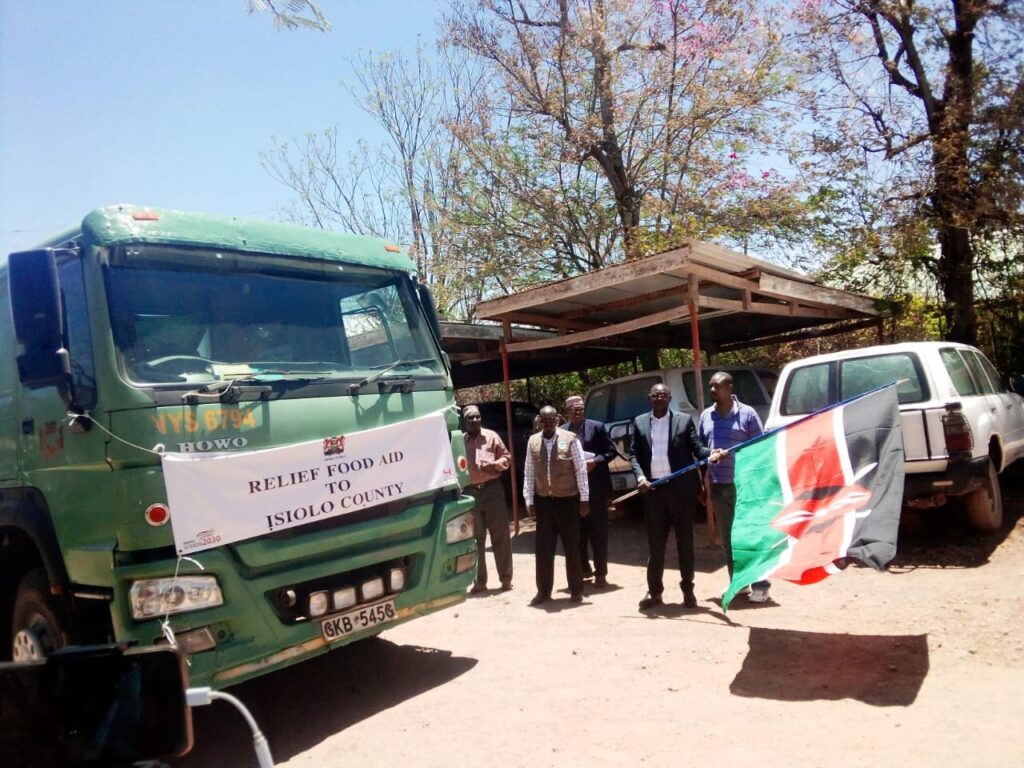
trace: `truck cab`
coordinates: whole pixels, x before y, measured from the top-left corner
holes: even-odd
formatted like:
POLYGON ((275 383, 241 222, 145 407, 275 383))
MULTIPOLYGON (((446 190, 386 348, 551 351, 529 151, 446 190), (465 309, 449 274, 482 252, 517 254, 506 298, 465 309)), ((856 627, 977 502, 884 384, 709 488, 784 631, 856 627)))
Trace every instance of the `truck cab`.
POLYGON ((147 645, 172 640, 190 654, 192 680, 222 688, 462 600, 476 565, 469 498, 460 492, 467 479, 452 382, 429 292, 412 277, 413 261, 398 247, 382 241, 259 221, 116 205, 87 214, 80 227, 29 252, 13 254, 0 270, 0 635, 16 658, 30 658, 66 643, 117 640, 147 645), (178 557, 161 459, 166 453, 227 455, 287 446, 403 424, 432 412, 443 414, 443 439, 457 470, 446 487, 364 507, 343 515, 178 557), (350 613, 363 625, 338 634, 350 613))

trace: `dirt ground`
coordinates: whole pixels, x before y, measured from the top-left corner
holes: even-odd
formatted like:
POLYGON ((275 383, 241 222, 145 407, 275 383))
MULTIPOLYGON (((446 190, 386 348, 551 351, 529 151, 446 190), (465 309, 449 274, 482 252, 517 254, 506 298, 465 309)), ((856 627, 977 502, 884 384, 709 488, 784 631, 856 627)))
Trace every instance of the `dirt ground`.
MULTIPOLYGON (((666 572, 666 607, 646 615, 636 607, 645 590, 643 522, 633 517, 612 522, 610 589, 589 592, 584 604, 572 607, 565 591, 543 608, 527 607, 533 590, 533 533, 526 527, 515 541, 515 590, 474 596, 458 607, 407 624, 369 640, 232 689, 254 710, 279 765, 292 766, 412 765, 417 766, 733 766, 848 766, 854 764, 914 766, 1024 766, 1024 521, 1024 483, 1004 484, 1009 519, 1002 534, 982 537, 967 533, 951 510, 931 512, 923 532, 901 535, 900 553, 887 574, 856 566, 815 586, 774 585, 774 602, 754 607, 739 596, 726 616, 715 602, 727 583, 719 550, 708 544, 705 527, 698 526, 697 610, 685 611, 672 572, 666 572)), ((195 711, 196 747, 180 766, 255 765, 247 729, 231 707, 220 704, 195 711)), ((564 567, 558 558, 555 587, 564 586, 564 567)))

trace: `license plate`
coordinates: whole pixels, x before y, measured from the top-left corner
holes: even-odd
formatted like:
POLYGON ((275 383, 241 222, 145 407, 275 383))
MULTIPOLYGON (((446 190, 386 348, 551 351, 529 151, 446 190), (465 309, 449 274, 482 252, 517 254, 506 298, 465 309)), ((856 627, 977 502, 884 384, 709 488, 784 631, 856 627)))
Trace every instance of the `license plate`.
POLYGON ((396 619, 397 615, 393 598, 385 601, 355 609, 348 612, 321 620, 321 628, 324 639, 329 642, 336 641, 356 632, 372 627, 387 623, 396 619))

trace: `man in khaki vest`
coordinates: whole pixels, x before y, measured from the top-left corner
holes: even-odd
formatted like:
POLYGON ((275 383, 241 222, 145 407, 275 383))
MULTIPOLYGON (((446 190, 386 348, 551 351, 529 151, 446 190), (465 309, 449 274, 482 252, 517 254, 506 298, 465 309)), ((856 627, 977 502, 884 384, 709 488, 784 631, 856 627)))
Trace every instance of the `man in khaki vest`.
POLYGON ((554 559, 559 537, 562 542, 566 563, 566 574, 572 603, 581 603, 583 598, 583 580, 579 547, 580 518, 589 515, 589 491, 586 463, 580 441, 574 433, 557 428, 558 414, 552 406, 545 406, 540 412, 542 431, 531 436, 527 444, 523 494, 530 516, 536 518, 536 573, 537 593, 529 605, 537 606, 551 599, 554 576, 554 559))

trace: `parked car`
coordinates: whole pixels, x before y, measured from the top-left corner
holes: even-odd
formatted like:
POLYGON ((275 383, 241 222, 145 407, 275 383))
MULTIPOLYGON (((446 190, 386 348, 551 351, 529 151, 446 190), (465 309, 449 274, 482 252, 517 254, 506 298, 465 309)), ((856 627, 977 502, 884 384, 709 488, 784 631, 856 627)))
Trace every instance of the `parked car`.
MULTIPOLYGON (((521 495, 527 441, 533 432, 534 419, 539 413, 539 408, 527 402, 512 401, 513 451, 516 463, 516 473, 517 493, 521 495)), ((483 427, 497 432, 505 444, 509 446, 505 401, 488 401, 473 404, 479 408, 483 427)), ((511 504, 511 473, 507 472, 502 474, 502 481, 505 487, 507 498, 511 504)))
MULTIPOLYGON (((592 387, 586 394, 586 417, 604 422, 611 438, 621 456, 609 464, 614 492, 623 493, 635 488, 635 479, 629 463, 629 431, 634 417, 650 409, 648 395, 652 386, 659 383, 666 383, 672 396, 672 407, 696 417, 698 403, 695 369, 691 367, 681 368, 677 367, 646 372, 620 378, 592 387)), ((706 407, 709 403, 709 384, 711 376, 718 371, 726 371, 733 376, 735 393, 740 401, 753 407, 763 419, 767 416, 778 377, 776 371, 749 367, 723 367, 709 366, 703 368, 701 379, 706 407)))
POLYGON ((998 474, 1024 454, 1024 388, 1015 379, 1016 393, 983 354, 974 347, 950 342, 910 342, 852 350, 811 357, 788 364, 782 371, 766 426, 775 429, 819 409, 896 380, 906 463, 905 505, 924 509, 943 504, 952 496, 960 499, 973 526, 982 531, 997 531, 1002 524, 1003 510, 998 474))

